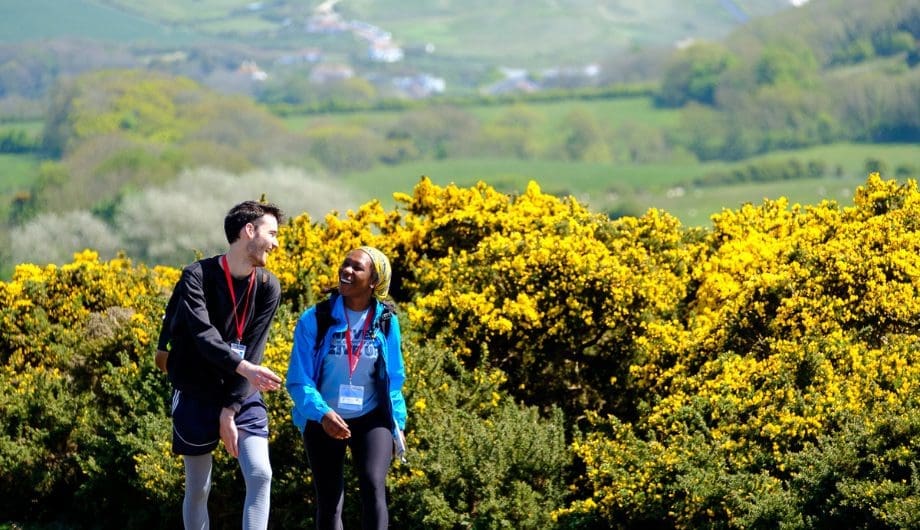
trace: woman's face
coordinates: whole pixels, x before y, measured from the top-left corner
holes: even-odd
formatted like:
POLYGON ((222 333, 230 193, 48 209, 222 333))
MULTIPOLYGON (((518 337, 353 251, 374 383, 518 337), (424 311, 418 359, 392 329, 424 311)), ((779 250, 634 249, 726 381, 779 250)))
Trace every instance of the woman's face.
POLYGON ((339 269, 339 291, 342 296, 351 297, 369 296, 373 293, 373 289, 375 284, 373 262, 368 254, 359 250, 353 250, 347 255, 339 269))

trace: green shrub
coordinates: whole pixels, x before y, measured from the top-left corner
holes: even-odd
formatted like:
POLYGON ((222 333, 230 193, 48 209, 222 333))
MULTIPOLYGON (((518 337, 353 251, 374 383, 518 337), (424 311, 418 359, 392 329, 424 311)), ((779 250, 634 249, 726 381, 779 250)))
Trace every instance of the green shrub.
POLYGON ((406 391, 410 412, 408 465, 397 465, 398 477, 391 484, 391 518, 394 526, 400 528, 494 528, 537 529, 550 527, 550 512, 561 505, 565 492, 565 474, 571 458, 565 444, 565 426, 561 412, 554 408, 544 420, 536 409, 518 406, 498 389, 505 376, 501 372, 484 369, 467 370, 451 350, 440 346, 430 345, 420 349, 409 345, 412 377, 406 391))

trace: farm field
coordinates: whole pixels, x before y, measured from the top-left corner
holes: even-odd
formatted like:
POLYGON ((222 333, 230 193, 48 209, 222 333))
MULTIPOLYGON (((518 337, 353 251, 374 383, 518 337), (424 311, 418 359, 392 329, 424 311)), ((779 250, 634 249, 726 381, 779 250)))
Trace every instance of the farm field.
POLYGON ((40 134, 44 126, 44 121, 40 120, 30 120, 28 121, 16 121, 0 122, 0 134, 10 131, 20 130, 25 132, 30 135, 36 136, 40 134))
MULTIPOLYGON (((583 100, 579 99, 488 105, 472 105, 459 107, 462 111, 471 115, 483 124, 493 123, 513 109, 524 109, 535 116, 532 133, 537 145, 545 146, 560 143, 565 130, 564 121, 572 112, 585 112, 605 130, 610 131, 633 125, 640 125, 645 128, 671 128, 679 123, 680 111, 675 109, 660 109, 655 107, 650 97, 624 97, 618 98, 583 100)), ((301 132, 319 123, 330 123, 356 126, 379 131, 383 131, 394 124, 406 114, 406 110, 386 110, 286 116, 283 121, 291 131, 301 132)))
MULTIPOLYGON (((675 42, 689 37, 715 39, 724 36, 740 22, 730 11, 708 1, 661 0, 654 2, 639 0, 584 2, 498 2, 481 0, 432 2, 391 0, 355 0, 342 3, 336 8, 347 16, 361 17, 385 28, 398 40, 408 43, 433 43, 438 52, 450 56, 463 56, 490 62, 503 61, 509 66, 543 66, 588 62, 590 56, 603 57, 615 51, 644 46, 670 46, 675 42)), ((742 0, 736 2, 747 16, 765 15, 790 7, 786 0, 742 0)))
MULTIPOLYGON (((434 53, 417 53, 417 59, 436 58, 438 72, 484 70, 500 66, 546 69, 561 67, 577 68, 610 60, 629 50, 672 47, 676 42, 692 39, 720 40, 751 17, 772 14, 791 7, 787 0, 735 0, 738 11, 704 0, 662 0, 652 3, 641 0, 586 2, 497 2, 448 0, 439 2, 381 0, 330 3, 345 21, 358 21, 381 28, 399 45, 414 51, 434 46, 434 53)), ((298 49, 304 46, 328 46, 328 35, 311 34, 303 30, 320 1, 239 2, 227 0, 168 0, 153 2, 137 0, 39 0, 0 3, 0 43, 69 37, 170 47, 198 42, 227 43, 246 42, 257 47, 298 49)))
POLYGON ((169 28, 156 21, 91 0, 31 0, 27 2, 19 1, 0 2, 0 43, 6 42, 11 43, 32 40, 62 38, 85 38, 112 42, 161 43, 179 44, 191 42, 199 38, 189 31, 169 28))
POLYGON ((27 154, 13 155, 0 153, 0 219, 7 219, 9 212, 10 204, 16 193, 28 189, 38 170, 39 160, 33 155, 27 154))
POLYGON ((677 217, 687 226, 708 226, 710 215, 726 208, 735 209, 747 202, 758 204, 765 199, 787 198, 790 203, 816 204, 825 199, 832 199, 843 205, 848 205, 857 186, 864 184, 867 175, 864 168, 867 157, 883 161, 891 171, 900 165, 920 162, 920 145, 846 144, 830 145, 795 151, 779 152, 735 163, 603 164, 540 160, 500 159, 456 159, 436 161, 417 161, 396 166, 379 166, 371 170, 347 174, 342 178, 361 202, 377 198, 387 206, 393 205, 392 192, 410 192, 423 175, 440 185, 455 184, 467 187, 481 180, 504 192, 513 193, 522 191, 530 180, 536 181, 544 192, 573 196, 596 211, 623 210, 640 213, 651 207, 662 209, 677 217), (723 171, 765 160, 783 160, 796 159, 804 163, 813 160, 824 160, 832 176, 816 179, 694 187, 688 186, 692 180, 713 171, 723 171), (837 176, 836 168, 843 170, 837 176))
MULTIPOLYGON (((570 112, 577 109, 589 109, 594 118, 608 125, 617 125, 633 121, 641 121, 650 125, 663 126, 676 124, 679 116, 679 111, 671 109, 656 109, 649 97, 624 97, 617 98, 586 100, 570 99, 566 100, 486 105, 465 105, 460 108, 485 122, 493 121, 511 108, 517 106, 531 109, 540 115, 542 129, 550 129, 555 126, 570 112)), ((286 115, 283 119, 288 128, 293 131, 303 131, 315 122, 331 122, 369 127, 379 129, 396 122, 407 110, 389 110, 286 115)))

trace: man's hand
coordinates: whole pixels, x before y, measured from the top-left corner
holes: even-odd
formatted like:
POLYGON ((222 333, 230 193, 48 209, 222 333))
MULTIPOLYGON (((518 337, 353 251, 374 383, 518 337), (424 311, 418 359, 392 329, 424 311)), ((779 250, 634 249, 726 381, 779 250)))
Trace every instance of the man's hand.
POLYGON ((155 363, 158 368, 165 373, 167 370, 167 360, 169 353, 168 351, 157 349, 155 356, 155 363))
POLYGON ((228 453, 234 458, 238 458, 239 453, 238 442, 238 430, 234 420, 235 416, 233 409, 227 408, 223 408, 220 417, 220 436, 228 453))
POLYGON ((281 385, 282 379, 271 370, 265 367, 253 364, 248 361, 242 360, 235 371, 247 379, 253 387, 260 391, 273 391, 279 389, 281 385))
POLYGON ((325 414, 321 420, 321 424, 327 435, 335 439, 344 440, 350 438, 350 430, 346 422, 335 411, 331 410, 325 414))

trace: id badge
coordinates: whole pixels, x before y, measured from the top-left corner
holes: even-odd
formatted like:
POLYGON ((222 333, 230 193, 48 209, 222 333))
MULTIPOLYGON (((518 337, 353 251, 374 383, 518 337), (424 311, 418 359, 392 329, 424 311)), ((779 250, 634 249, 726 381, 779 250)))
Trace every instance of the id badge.
POLYGON ((341 384, 339 392, 338 405, 340 409, 350 411, 361 411, 363 404, 363 398, 364 390, 363 386, 359 386, 347 384, 341 384))
POLYGON ((233 352, 237 354, 244 359, 246 350, 246 345, 244 344, 233 342, 235 343, 230 343, 230 347, 233 352))

